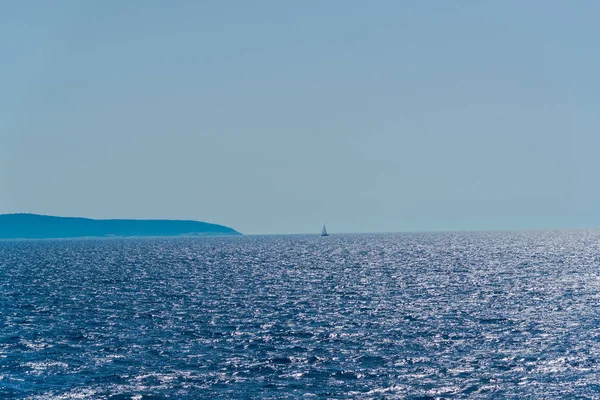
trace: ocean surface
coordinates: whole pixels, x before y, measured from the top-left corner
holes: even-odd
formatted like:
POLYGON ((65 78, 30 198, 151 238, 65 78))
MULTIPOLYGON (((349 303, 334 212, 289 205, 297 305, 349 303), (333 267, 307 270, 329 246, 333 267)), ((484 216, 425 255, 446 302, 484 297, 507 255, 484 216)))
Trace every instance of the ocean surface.
POLYGON ((477 233, 303 236, 27 241, 0 241, 0 399, 282 399, 291 398, 376 399, 600 398, 600 231, 570 231, 566 232, 477 233))

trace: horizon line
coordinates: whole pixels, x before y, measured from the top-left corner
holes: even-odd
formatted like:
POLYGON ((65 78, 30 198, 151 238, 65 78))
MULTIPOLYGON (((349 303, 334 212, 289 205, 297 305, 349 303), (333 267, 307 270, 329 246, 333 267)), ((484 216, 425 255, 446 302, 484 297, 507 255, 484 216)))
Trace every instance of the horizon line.
MULTIPOLYGON (((586 231, 600 230, 600 227, 545 227, 541 228, 492 228, 454 229, 450 228, 446 229, 418 229, 390 231, 339 231, 327 232, 331 235, 379 234, 411 234, 434 233, 482 233, 505 232, 537 232, 560 231, 586 231)), ((155 218, 121 217, 99 218, 95 217, 73 216, 67 216, 48 214, 43 214, 32 212, 9 212, 7 213, 0 213, 0 216, 5 215, 26 215, 46 217, 61 218, 82 219, 100 221, 113 221, 117 220, 140 221, 176 221, 201 222, 216 225, 222 225, 221 223, 211 222, 204 220, 184 218, 175 218, 161 217, 155 218)), ((288 232, 284 233, 280 232, 260 233, 244 233, 243 236, 283 236, 306 235, 321 235, 316 230, 308 232, 288 232)))

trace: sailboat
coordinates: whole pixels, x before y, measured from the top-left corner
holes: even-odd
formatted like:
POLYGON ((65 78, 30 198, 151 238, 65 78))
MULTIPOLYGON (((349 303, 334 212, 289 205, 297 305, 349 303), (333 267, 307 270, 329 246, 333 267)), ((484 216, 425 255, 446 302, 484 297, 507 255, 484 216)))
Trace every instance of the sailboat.
POLYGON ((324 223, 322 230, 321 236, 326 237, 324 236, 329 236, 329 234, 327 232, 325 224, 324 223))

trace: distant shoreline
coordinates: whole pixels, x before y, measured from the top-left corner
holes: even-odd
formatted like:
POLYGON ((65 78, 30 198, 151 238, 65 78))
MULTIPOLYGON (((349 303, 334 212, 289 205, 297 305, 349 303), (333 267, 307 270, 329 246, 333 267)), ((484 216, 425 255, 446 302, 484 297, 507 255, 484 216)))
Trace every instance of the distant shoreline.
POLYGON ((243 235, 232 228, 222 225, 190 220, 110 219, 94 219, 74 217, 62 217, 21 213, 19 214, 0 214, 0 239, 20 240, 33 239, 68 239, 123 238, 174 237, 238 236, 243 235))

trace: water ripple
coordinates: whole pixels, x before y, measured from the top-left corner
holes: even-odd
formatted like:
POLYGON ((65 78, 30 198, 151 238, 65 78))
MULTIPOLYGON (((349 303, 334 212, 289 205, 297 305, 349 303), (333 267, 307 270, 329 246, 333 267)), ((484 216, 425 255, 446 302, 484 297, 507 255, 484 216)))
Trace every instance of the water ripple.
POLYGON ((0 242, 0 397, 37 399, 256 398, 433 398, 596 398, 600 390, 600 317, 596 311, 600 298, 600 232, 591 231, 562 232, 429 234, 249 237, 169 239, 20 241, 0 242))

